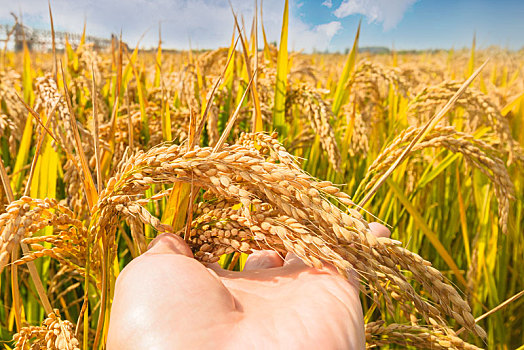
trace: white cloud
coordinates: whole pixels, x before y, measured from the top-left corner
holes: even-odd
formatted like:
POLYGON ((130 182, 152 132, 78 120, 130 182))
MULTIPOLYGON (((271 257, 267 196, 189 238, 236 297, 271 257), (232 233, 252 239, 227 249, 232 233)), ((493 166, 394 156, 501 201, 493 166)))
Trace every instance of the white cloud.
POLYGON ((294 25, 290 22, 290 30, 289 37, 290 49, 298 50, 299 49, 304 49, 309 52, 313 49, 323 51, 327 49, 332 38, 342 27, 341 22, 335 21, 319 25, 310 28, 302 22, 296 21, 294 25))
POLYGON ((343 18, 353 14, 361 14, 367 17, 370 22, 382 23, 385 31, 394 28, 402 19, 404 14, 410 6, 414 4, 417 0, 343 0, 340 6, 334 11, 334 15, 339 18, 343 18))
POLYGON ((321 4, 326 7, 331 8, 333 4, 332 5, 332 0, 326 0, 321 4))
POLYGON ((337 21, 332 22, 316 26, 315 29, 316 32, 326 37, 329 42, 332 38, 342 27, 341 23, 337 21))
MULTIPOLYGON (((82 31, 84 18, 87 22, 87 34, 102 37, 109 37, 111 33, 118 33, 122 30, 123 38, 130 46, 134 46, 143 33, 147 32, 141 42, 144 47, 155 47, 158 39, 158 24, 162 21, 162 40, 165 47, 187 49, 190 41, 193 48, 214 48, 229 45, 234 23, 228 2, 221 0, 91 0, 87 1, 51 0, 55 29, 78 33, 82 31)), ((309 52, 312 48, 323 49, 327 48, 332 37, 341 27, 339 22, 332 22, 316 26, 307 24, 300 16, 298 5, 302 2, 290 6, 289 31, 289 49, 304 49, 309 52)), ((13 22, 9 12, 23 13, 23 20, 26 25, 49 29, 47 1, 39 0, 18 0, 4 1, 0 0, 0 23, 13 22)), ((264 24, 269 41, 279 41, 282 22, 283 0, 264 0, 263 5, 264 24)), ((231 0, 237 14, 244 16, 246 30, 249 34, 253 12, 253 1, 231 0)))

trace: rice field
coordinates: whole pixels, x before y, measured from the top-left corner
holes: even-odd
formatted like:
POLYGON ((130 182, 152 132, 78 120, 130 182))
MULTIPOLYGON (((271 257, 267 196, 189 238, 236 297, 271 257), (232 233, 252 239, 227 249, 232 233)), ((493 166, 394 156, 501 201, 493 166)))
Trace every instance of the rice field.
POLYGON ((218 262, 226 269, 241 270, 248 254, 261 248, 294 253, 310 266, 334 265, 341 272, 354 268, 360 278, 368 348, 392 349, 409 347, 433 349, 522 349, 524 345, 524 259, 523 224, 524 106, 524 53, 498 49, 466 50, 413 53, 369 54, 358 50, 359 32, 348 55, 288 53, 286 11, 279 48, 266 42, 264 32, 247 34, 237 25, 230 46, 212 51, 141 51, 114 40, 111 50, 97 52, 86 42, 51 53, 2 51, 0 74, 0 173, 3 186, 0 192, 0 337, 6 349, 85 349, 104 348, 115 281, 120 271, 134 258, 143 253, 152 239, 162 232, 178 233, 188 242, 196 259, 204 263, 218 262), (367 223, 375 221, 385 223, 392 232, 391 238, 374 238, 367 223))

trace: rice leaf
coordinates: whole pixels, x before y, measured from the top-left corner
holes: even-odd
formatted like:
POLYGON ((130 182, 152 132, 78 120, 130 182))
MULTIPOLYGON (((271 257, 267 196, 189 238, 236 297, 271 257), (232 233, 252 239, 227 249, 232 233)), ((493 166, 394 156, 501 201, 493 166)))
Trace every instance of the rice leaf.
POLYGON ((13 175, 11 179, 11 185, 15 193, 18 193, 21 187, 25 172, 24 168, 28 161, 29 155, 32 139, 33 134, 32 115, 28 113, 23 133, 15 163, 13 171, 13 175))
POLYGON ((476 34, 474 34, 472 43, 470 55, 470 59, 469 59, 466 73, 466 77, 468 77, 472 75, 475 69, 475 60, 476 40, 476 34))
POLYGON ((348 56, 341 75, 338 81, 334 96, 333 105, 332 110, 335 116, 339 115, 341 107, 346 103, 349 95, 349 92, 347 86, 349 80, 352 72, 355 66, 356 58, 358 51, 358 44, 360 33, 361 23, 360 19, 359 23, 352 48, 348 55, 348 56))
POLYGON ((156 58, 155 65, 155 75, 153 85, 155 87, 159 87, 160 85, 161 75, 162 55, 162 47, 161 32, 161 28, 159 23, 159 39, 156 58))
POLYGON ((277 69, 275 89, 274 107, 273 114, 273 127, 278 131, 280 135, 286 135, 287 126, 285 119, 285 108, 288 70, 288 27, 289 7, 288 0, 285 0, 280 42, 277 60, 277 69))

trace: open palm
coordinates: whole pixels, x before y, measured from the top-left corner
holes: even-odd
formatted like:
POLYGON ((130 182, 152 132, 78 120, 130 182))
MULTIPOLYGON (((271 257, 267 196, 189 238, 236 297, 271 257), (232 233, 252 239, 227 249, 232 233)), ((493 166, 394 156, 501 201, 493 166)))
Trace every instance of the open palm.
MULTIPOLYGON (((277 253, 269 251, 256 252, 249 256, 242 272, 223 271, 216 263, 207 267, 193 259, 190 249, 180 237, 170 234, 163 234, 155 239, 146 253, 132 261, 118 277, 111 314, 107 345, 108 349, 171 349, 175 348, 192 349, 212 348, 219 349, 266 349, 270 348, 301 349, 363 349, 365 345, 364 323, 359 299, 358 282, 350 276, 349 281, 339 275, 333 267, 327 264, 321 269, 310 268, 294 255, 289 253, 283 261, 277 253)), ((372 232, 378 236, 389 235, 388 229, 378 224, 371 224, 372 232)))

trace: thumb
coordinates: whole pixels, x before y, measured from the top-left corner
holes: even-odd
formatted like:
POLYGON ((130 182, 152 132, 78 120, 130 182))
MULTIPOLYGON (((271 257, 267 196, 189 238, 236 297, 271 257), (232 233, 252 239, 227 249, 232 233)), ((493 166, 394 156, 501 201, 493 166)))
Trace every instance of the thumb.
POLYGON ((280 267, 283 265, 283 261, 281 257, 278 252, 269 250, 263 250, 259 251, 255 251, 248 256, 244 267, 244 271, 271 268, 280 267))
POLYGON ((147 252, 144 254, 177 254, 184 255, 188 257, 193 258, 192 252, 190 248, 187 244, 180 236, 170 233, 163 233, 158 236, 149 244, 147 252))
POLYGON ((388 238, 392 235, 391 234, 390 230, 385 226, 377 222, 372 222, 368 224, 371 231, 371 233, 376 237, 384 237, 388 238))

